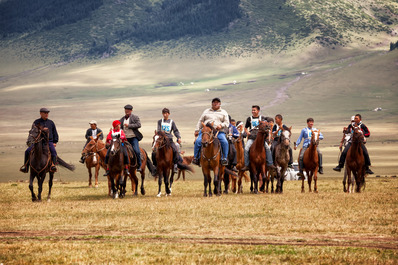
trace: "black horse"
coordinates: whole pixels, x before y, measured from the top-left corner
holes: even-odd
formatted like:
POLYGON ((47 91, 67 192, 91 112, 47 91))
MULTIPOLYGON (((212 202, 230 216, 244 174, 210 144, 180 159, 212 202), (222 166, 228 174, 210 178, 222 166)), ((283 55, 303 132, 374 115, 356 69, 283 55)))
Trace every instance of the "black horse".
MULTIPOLYGON (((50 171, 51 165, 51 156, 49 146, 49 133, 48 128, 43 127, 39 125, 35 125, 30 133, 28 141, 33 144, 32 150, 29 156, 30 166, 30 177, 29 188, 31 192, 33 202, 37 201, 41 201, 41 195, 43 187, 43 183, 47 172, 49 172, 50 177, 49 182, 49 192, 47 198, 49 202, 51 198, 51 190, 53 183, 53 179, 54 173, 50 171), (37 198, 33 190, 33 182, 36 177, 38 181, 38 193, 37 198)), ((61 158, 57 157, 58 164, 72 171, 76 168, 75 167, 65 162, 61 158)))

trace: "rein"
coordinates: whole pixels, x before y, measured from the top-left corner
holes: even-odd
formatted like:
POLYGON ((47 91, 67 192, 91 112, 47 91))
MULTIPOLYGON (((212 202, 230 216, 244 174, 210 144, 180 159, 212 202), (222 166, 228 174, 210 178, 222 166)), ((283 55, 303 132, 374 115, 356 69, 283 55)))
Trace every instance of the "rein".
MULTIPOLYGON (((213 157, 209 158, 203 153, 205 152, 202 152, 202 157, 208 161, 210 164, 210 161, 215 159, 221 151, 221 145, 220 145, 216 153, 213 157)), ((217 133, 215 135, 209 132, 202 132, 202 135, 206 134, 209 135, 210 139, 211 139, 209 143, 207 144, 213 144, 218 135, 219 131, 217 131, 217 133)), ((204 148, 203 146, 202 149, 204 148)))

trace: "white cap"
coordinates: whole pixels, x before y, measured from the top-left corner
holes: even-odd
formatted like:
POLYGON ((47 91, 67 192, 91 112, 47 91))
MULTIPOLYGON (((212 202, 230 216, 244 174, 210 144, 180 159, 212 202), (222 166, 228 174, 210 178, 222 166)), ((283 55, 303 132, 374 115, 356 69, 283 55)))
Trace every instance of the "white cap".
POLYGON ((351 119, 351 121, 354 121, 355 120, 355 116, 352 116, 351 119))
POLYGON ((94 120, 93 120, 88 123, 90 124, 96 124, 98 123, 94 120))

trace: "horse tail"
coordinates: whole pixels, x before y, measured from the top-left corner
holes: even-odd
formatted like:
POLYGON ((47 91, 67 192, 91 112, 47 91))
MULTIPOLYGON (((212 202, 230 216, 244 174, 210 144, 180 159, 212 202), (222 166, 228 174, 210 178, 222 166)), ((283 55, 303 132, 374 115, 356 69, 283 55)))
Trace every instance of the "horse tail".
POLYGON ((147 160, 146 164, 148 169, 151 173, 152 176, 154 176, 156 170, 152 162, 147 153, 145 149, 142 149, 144 152, 146 156, 147 160))
POLYGON ((225 167, 224 169, 225 173, 229 174, 230 175, 234 175, 232 176, 238 177, 238 175, 233 171, 225 167))
POLYGON ((71 171, 74 171, 75 170, 75 166, 73 164, 69 164, 67 163, 62 159, 58 156, 57 159, 58 166, 59 165, 71 171))
POLYGON ((183 170, 188 170, 190 172, 194 172, 193 167, 189 165, 188 165, 178 162, 177 165, 178 169, 183 170))

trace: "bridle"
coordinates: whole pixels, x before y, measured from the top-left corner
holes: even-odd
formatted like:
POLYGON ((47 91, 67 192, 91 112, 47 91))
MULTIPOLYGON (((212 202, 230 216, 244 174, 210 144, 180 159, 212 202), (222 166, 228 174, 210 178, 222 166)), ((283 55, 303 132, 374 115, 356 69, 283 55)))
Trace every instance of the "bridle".
MULTIPOLYGON (((203 128, 202 131, 202 148, 206 148, 208 145, 212 144, 217 137, 219 132, 218 130, 216 134, 213 134, 213 131, 207 132, 203 132, 203 128), (209 141, 204 142, 203 139, 204 134, 209 136, 209 141)), ((209 162, 215 159, 221 151, 221 146, 219 146, 218 150, 213 157, 209 158, 202 152, 202 157, 209 162)))

